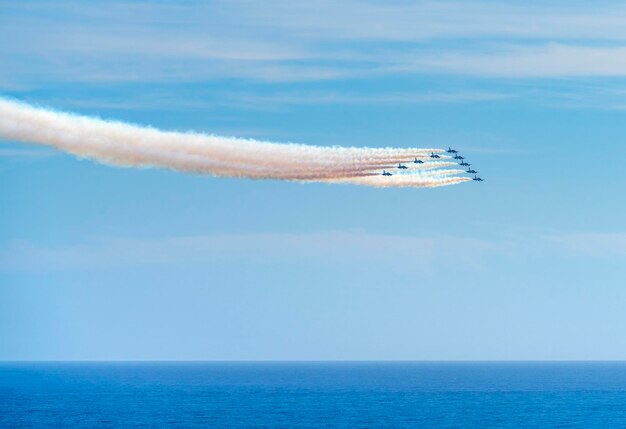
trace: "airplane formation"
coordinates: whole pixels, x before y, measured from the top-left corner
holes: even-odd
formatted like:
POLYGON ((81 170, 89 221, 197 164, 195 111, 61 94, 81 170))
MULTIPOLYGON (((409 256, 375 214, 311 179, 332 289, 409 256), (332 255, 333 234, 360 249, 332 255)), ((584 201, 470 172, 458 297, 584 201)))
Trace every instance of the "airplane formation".
MULTIPOLYGON (((477 176, 478 171, 470 168, 471 164, 465 161, 464 157, 460 155, 458 151, 449 147, 445 152, 449 154, 452 159, 456 160, 461 167, 467 167, 466 173, 475 175, 470 179, 474 180, 472 181, 481 182, 485 180, 477 176)), ((396 168, 402 170, 409 169, 404 163, 399 163, 396 168)), ((428 156, 433 159, 440 159, 441 156, 433 152, 428 156)), ((418 159, 416 156, 412 163, 417 164, 424 164, 424 160, 418 159)), ((382 175, 385 176, 391 176, 394 174, 386 170, 383 170, 382 175)))

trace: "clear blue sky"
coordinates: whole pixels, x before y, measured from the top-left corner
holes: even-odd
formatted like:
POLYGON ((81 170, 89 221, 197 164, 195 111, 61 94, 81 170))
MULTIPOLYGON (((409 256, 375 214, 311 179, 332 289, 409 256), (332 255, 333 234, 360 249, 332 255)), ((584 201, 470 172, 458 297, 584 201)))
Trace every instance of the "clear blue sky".
POLYGON ((487 181, 437 189, 377 189, 349 186, 223 179, 152 169, 113 168, 37 146, 0 141, 0 360, 53 359, 626 359, 626 206, 624 198, 626 151, 626 9, 622 2, 453 2, 106 2, 0 2, 0 93, 23 101, 171 130, 192 130, 279 141, 341 146, 458 147, 487 181))

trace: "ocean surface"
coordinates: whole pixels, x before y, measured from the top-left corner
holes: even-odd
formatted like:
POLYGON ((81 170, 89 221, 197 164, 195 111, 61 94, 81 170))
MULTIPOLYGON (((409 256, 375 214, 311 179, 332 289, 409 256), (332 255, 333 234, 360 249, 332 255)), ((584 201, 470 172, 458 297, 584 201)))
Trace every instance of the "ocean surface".
POLYGON ((0 363, 0 428, 50 427, 59 428, 139 427, 222 428, 257 427, 341 427, 512 428, 626 428, 626 363, 595 362, 591 363, 494 363, 490 362, 454 363, 325 362, 277 363, 0 363))

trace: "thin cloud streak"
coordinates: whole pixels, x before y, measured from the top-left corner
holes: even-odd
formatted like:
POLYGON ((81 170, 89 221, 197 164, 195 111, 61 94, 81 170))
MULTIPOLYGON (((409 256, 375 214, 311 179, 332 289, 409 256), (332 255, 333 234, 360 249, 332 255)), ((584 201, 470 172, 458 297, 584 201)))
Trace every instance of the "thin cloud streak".
POLYGON ((495 92, 465 91, 456 92, 429 92, 419 93, 403 92, 375 94, 358 94, 323 92, 303 92, 279 93, 266 95, 248 94, 232 94, 227 97, 231 103, 240 107, 245 107, 281 105, 307 105, 312 104, 353 105, 365 104, 369 105, 384 104, 394 105, 407 104, 442 103, 458 103, 488 101, 495 101, 512 98, 514 95, 495 92))
POLYGON ((573 254, 583 255, 593 257, 617 257, 621 258, 626 256, 626 233, 612 233, 583 232, 579 233, 574 233, 545 236, 545 239, 565 249, 569 252, 573 254))
POLYGON ((360 231, 322 231, 307 233, 279 233, 215 234, 153 238, 101 237, 86 242, 59 246, 23 240, 12 240, 0 245, 0 271, 92 270, 116 268, 129 268, 148 265, 209 264, 226 260, 241 259, 260 264, 290 261, 314 260, 318 263, 343 264, 367 264, 374 262, 381 267, 410 272, 431 273, 452 258, 458 264, 480 270, 484 260, 495 256, 516 259, 521 257, 562 258, 574 257, 623 258, 626 254, 626 233, 601 233, 589 232, 550 234, 534 231, 491 239, 482 239, 444 235, 420 236, 379 234, 360 231), (543 250, 537 254, 539 243, 543 250))
MULTIPOLYGON (((200 93, 194 90, 193 97, 186 97, 184 91, 146 94, 142 93, 132 94, 131 100, 121 96, 110 96, 102 97, 97 94, 87 99, 79 97, 52 97, 38 100, 47 104, 61 105, 70 108, 82 108, 116 110, 156 110, 179 111, 205 109, 230 108, 260 110, 273 110, 284 106, 303 105, 367 105, 446 104, 501 101, 519 98, 518 94, 499 92, 478 91, 420 92, 399 92, 360 94, 342 92, 298 91, 269 93, 245 92, 214 92, 200 93)), ((250 130, 245 130, 247 135, 251 134, 250 130)), ((267 131, 255 130, 262 133, 267 131)))
POLYGON ((421 237, 376 234, 351 231, 324 231, 315 233, 293 233, 219 234, 148 239, 113 237, 95 239, 87 243, 62 246, 51 246, 23 240, 13 240, 0 247, 0 271, 78 270, 106 269, 114 267, 129 267, 145 265, 212 263, 232 259, 243 259, 257 263, 272 263, 277 260, 299 261, 315 259, 320 262, 336 264, 371 263, 404 271, 430 271, 438 259, 442 261, 454 254, 457 263, 475 265, 477 259, 493 247, 490 243, 475 239, 445 236, 421 237))
POLYGON ((482 53, 446 53, 429 56, 421 56, 415 59, 412 64, 398 67, 394 70, 405 72, 437 72, 484 76, 492 76, 506 78, 533 78, 583 76, 594 76, 621 77, 626 76, 626 46, 605 47, 567 45, 552 43, 544 46, 534 47, 515 46, 503 47, 494 52, 482 53))

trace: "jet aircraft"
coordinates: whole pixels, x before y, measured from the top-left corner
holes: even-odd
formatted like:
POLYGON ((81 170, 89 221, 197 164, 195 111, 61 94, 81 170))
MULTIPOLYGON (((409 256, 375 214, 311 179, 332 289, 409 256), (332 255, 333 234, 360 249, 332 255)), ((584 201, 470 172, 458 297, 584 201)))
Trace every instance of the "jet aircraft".
POLYGON ((450 146, 446 152, 452 154, 452 153, 457 154, 458 152, 457 150, 451 149, 450 146))
POLYGON ((458 164, 461 166, 466 166, 470 167, 468 166, 472 165, 464 161, 463 161, 458 164))
POLYGON ((399 163, 397 168, 400 169, 406 169, 409 168, 405 165, 399 163))
POLYGON ((418 160, 416 157, 415 160, 413 162, 417 164, 422 164, 423 162, 422 160, 418 160))
POLYGON ((457 154, 457 155, 454 156, 454 159, 458 160, 462 160, 465 158, 461 156, 457 154))
POLYGON ((441 157, 433 152, 432 151, 430 157, 433 158, 439 158, 441 157))
POLYGON ((391 176, 393 175, 389 172, 385 171, 383 171, 382 175, 385 176, 391 176))
POLYGON ((478 172, 472 169, 468 169, 466 172, 470 174, 475 174, 478 172))
POLYGON ((482 180, 483 182, 483 179, 479 177, 475 176, 474 177, 472 180, 481 182, 482 180))

